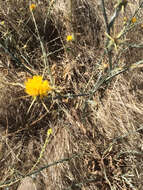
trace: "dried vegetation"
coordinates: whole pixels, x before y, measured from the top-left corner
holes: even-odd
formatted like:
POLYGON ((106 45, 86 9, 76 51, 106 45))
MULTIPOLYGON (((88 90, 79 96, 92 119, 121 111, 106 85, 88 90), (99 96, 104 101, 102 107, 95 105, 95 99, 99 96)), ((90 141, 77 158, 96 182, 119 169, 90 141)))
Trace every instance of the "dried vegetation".
MULTIPOLYGON (((63 2, 65 0, 50 1, 38 0, 34 2, 37 6, 31 13, 29 9, 29 1, 21 0, 8 0, 0 2, 0 121, 0 188, 5 189, 16 190, 23 177, 31 176, 36 185, 38 190, 102 190, 120 190, 141 190, 143 186, 143 73, 142 64, 134 64, 137 62, 143 60, 143 37, 142 8, 138 11, 137 18, 137 22, 126 33, 123 38, 123 45, 118 44, 117 51, 113 48, 110 54, 104 54, 105 44, 107 37, 105 33, 106 27, 101 5, 94 0, 76 0, 63 2), (50 80, 52 75, 54 85, 58 87, 58 91, 51 93, 49 97, 42 100, 37 99, 31 107, 32 98, 27 96, 24 90, 24 81, 33 75, 42 75, 43 71, 46 79, 50 80), (98 78, 107 74, 110 64, 110 55, 112 59, 113 74, 123 69, 127 71, 107 80, 96 91, 98 78), (40 44, 42 43, 47 54, 47 65, 43 63, 44 55, 40 44), (66 42, 66 36, 74 34, 74 40, 70 42, 66 42), (38 37, 32 15, 33 13, 40 38, 38 37), (48 139, 46 133, 51 128, 53 132, 48 139), (36 162, 37 164, 32 172, 31 169, 36 162), (50 74, 48 68, 50 68, 50 74)), ((124 13, 120 12, 119 16, 112 27, 110 35, 116 37, 119 32, 123 29, 123 17, 126 16, 130 20, 139 6, 139 2, 134 0, 128 4, 124 13)), ((117 3, 109 0, 105 2, 108 19, 113 13, 117 3)))

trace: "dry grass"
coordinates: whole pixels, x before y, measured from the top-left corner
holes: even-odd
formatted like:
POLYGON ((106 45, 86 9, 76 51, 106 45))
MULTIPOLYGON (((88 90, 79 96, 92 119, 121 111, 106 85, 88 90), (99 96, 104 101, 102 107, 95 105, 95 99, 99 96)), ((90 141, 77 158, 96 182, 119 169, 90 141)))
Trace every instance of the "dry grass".
MULTIPOLYGON (((104 81, 100 88, 92 94, 96 86, 100 74, 104 77, 107 73, 105 66, 109 66, 109 59, 108 54, 103 55, 105 48, 105 42, 107 37, 105 33, 106 28, 101 6, 95 1, 88 1, 84 0, 74 1, 72 5, 69 1, 53 1, 49 2, 43 1, 36 1, 36 8, 33 12, 33 16, 29 9, 29 1, 19 0, 7 1, 0 3, 0 87, 0 188, 5 189, 16 190, 22 179, 26 176, 30 175, 36 184, 38 190, 51 190, 55 189, 60 190, 97 190, 102 189, 121 190, 141 190, 143 185, 143 168, 142 164, 143 158, 143 87, 142 64, 137 66, 133 64, 143 59, 142 35, 143 29, 138 23, 123 36, 124 44, 119 44, 117 51, 113 48, 111 53, 114 73, 122 69, 127 71, 114 77, 112 80, 104 81), (42 100, 38 99, 34 103, 28 113, 33 98, 27 96, 24 91, 24 82, 29 76, 38 74, 42 75, 44 71, 44 79, 53 79, 53 84, 59 89, 42 100), (68 43, 66 41, 66 35, 74 34, 75 40, 68 43), (47 131, 50 127, 53 132, 51 136, 47 137, 47 131), (39 157, 40 159, 33 171, 31 169, 39 157), (34 22, 33 17, 34 16, 39 34, 38 37, 34 22), (45 142, 49 143, 44 147, 45 142)), ((116 21, 114 26, 111 31, 111 37, 116 37, 123 27, 123 16, 121 13, 116 21)), ((130 19, 139 6, 137 1, 133 1, 131 5, 127 5, 125 15, 130 19)), ((114 11, 115 2, 109 0, 105 2, 108 17, 110 18, 114 11)), ((138 22, 142 22, 141 9, 136 17, 138 22)))

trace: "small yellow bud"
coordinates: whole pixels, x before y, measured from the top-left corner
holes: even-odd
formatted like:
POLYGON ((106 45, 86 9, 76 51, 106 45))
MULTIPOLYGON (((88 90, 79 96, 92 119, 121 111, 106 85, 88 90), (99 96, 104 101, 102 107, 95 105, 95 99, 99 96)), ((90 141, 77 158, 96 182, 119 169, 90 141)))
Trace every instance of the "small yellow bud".
POLYGON ((132 17, 131 23, 132 21, 132 23, 136 23, 137 20, 136 17, 132 17))
POLYGON ((1 21, 0 24, 3 25, 5 24, 5 21, 1 21))
POLYGON ((124 22, 127 22, 127 17, 125 17, 123 18, 124 22))
POLYGON ((48 136, 51 134, 52 134, 52 129, 51 128, 47 130, 49 131, 47 132, 48 136))

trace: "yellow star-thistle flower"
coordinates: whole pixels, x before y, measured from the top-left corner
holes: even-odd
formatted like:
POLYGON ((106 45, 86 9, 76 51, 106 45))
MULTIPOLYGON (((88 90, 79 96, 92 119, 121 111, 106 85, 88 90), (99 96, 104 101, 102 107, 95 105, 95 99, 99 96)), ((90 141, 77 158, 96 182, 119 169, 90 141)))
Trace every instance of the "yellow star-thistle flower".
POLYGON ((66 39, 68 41, 66 42, 73 41, 74 39, 73 35, 68 35, 66 39))
POLYGON ((50 86, 48 81, 47 80, 43 80, 43 77, 41 76, 33 76, 33 78, 29 78, 25 83, 25 92, 29 95, 35 98, 35 97, 40 96, 41 99, 42 97, 47 95, 50 90, 51 92, 52 88, 51 86, 50 86))
POLYGON ((35 4, 31 4, 29 7, 30 11, 33 11, 36 7, 36 5, 35 4))

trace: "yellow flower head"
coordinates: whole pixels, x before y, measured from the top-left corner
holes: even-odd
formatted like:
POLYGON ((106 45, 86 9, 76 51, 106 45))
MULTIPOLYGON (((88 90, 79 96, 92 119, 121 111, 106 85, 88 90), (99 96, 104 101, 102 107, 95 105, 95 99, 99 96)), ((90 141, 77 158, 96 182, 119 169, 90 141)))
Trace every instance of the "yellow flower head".
POLYGON ((35 97, 40 96, 42 99, 42 97, 47 95, 50 90, 51 92, 52 88, 51 86, 50 86, 48 81, 47 80, 43 80, 42 76, 33 76, 33 78, 29 78, 25 83, 25 92, 31 96, 35 97))
POLYGON ((31 4, 29 7, 30 11, 33 11, 36 7, 36 5, 35 4, 31 4))
POLYGON ((136 17, 132 17, 132 21, 131 19, 132 23, 136 23, 137 20, 136 17))
POLYGON ((73 35, 68 35, 66 39, 68 41, 66 42, 73 41, 74 39, 73 35))

